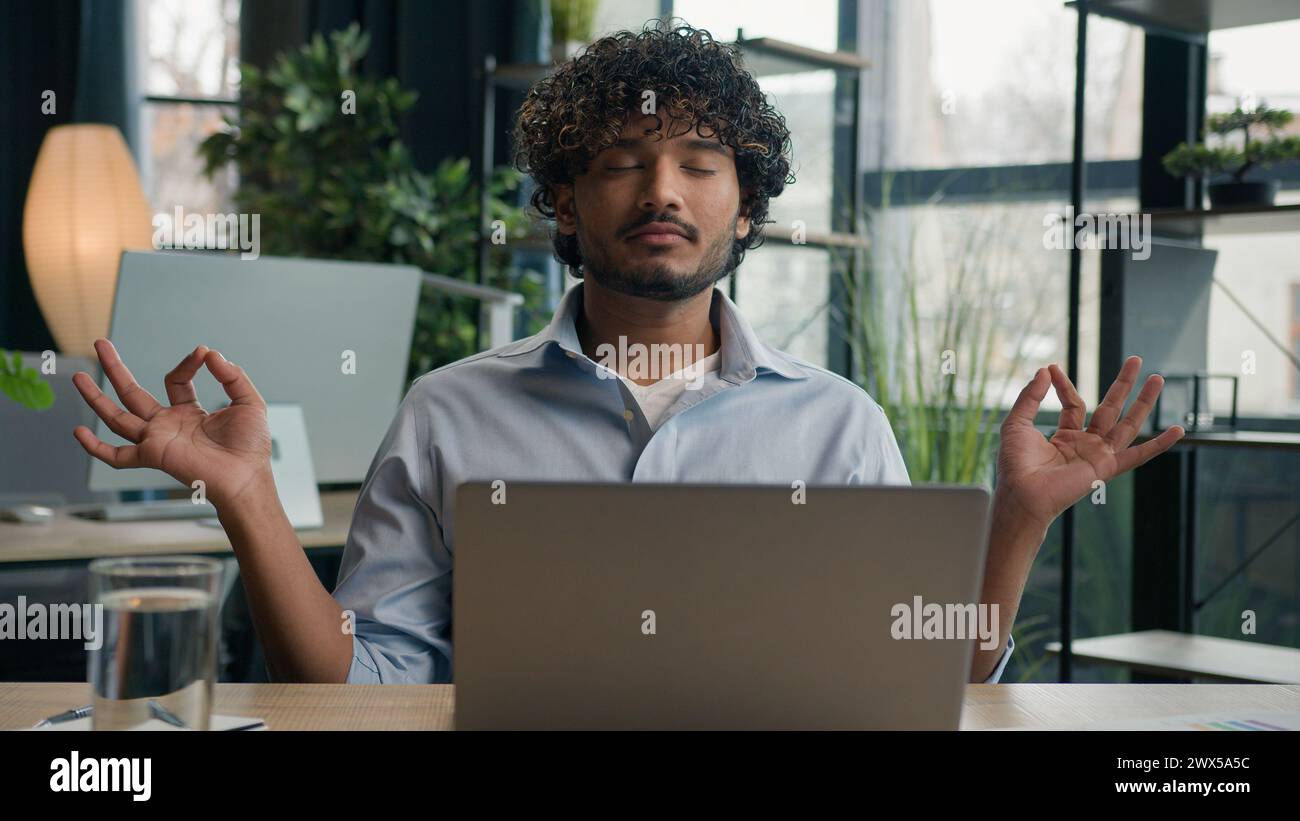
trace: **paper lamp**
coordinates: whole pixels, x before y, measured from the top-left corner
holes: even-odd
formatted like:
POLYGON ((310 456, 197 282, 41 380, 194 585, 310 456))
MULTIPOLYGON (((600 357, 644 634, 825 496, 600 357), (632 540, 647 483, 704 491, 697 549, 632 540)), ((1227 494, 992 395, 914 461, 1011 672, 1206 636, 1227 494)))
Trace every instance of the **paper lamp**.
POLYGON ((93 356, 93 339, 107 336, 121 251, 152 249, 152 220, 134 162, 117 127, 99 124, 58 125, 48 131, 37 157, 25 204, 23 223, 23 239, 26 263, 36 300, 62 354, 93 356))

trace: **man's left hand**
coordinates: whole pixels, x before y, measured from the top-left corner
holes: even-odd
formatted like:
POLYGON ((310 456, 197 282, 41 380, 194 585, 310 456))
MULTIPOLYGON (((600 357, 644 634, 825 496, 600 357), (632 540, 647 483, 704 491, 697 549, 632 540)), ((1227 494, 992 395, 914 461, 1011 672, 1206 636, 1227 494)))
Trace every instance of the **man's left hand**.
POLYGON ((1183 427, 1175 426, 1140 444, 1132 445, 1162 388, 1164 379, 1155 373, 1149 376, 1127 414, 1121 418, 1123 407, 1139 373, 1142 359, 1130 356, 1085 428, 1086 405, 1064 372, 1056 364, 1039 370, 1021 393, 1003 423, 997 466, 998 481, 996 495, 999 519, 1042 533, 1060 513, 1094 489, 1097 481, 1105 482, 1142 464, 1168 449, 1184 435, 1183 427), (1054 387, 1062 405, 1058 429, 1048 440, 1034 426, 1034 419, 1050 385, 1054 387))

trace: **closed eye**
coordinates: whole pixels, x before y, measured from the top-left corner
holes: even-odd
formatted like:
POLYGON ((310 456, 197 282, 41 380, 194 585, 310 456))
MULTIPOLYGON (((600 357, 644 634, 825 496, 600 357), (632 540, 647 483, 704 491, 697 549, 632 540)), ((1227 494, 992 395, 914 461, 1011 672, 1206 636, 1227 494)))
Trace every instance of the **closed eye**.
MULTIPOLYGON (((717 173, 715 170, 689 167, 688 167, 684 167, 685 170, 708 175, 713 175, 717 173)), ((633 166, 607 166, 607 170, 612 171, 634 170, 643 167, 639 165, 633 166)))

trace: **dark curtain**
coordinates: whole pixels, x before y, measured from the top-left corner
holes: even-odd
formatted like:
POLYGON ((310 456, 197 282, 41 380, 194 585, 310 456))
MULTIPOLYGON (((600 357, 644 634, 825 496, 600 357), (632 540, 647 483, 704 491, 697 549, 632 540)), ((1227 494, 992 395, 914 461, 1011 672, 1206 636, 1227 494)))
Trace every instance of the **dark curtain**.
POLYGON ((75 122, 108 123, 118 127, 130 148, 138 155, 137 115, 143 90, 136 66, 138 50, 143 45, 136 42, 134 0, 82 0, 80 50, 78 86, 73 115, 75 122))
POLYGON ((6 81, 0 84, 0 207, 0 347, 21 350, 55 349, 55 344, 32 293, 22 249, 22 214, 28 186, 40 144, 51 127, 72 122, 102 122, 119 126, 130 145, 134 139, 135 73, 129 55, 133 54, 130 0, 44 0, 0 4, 0 60, 6 81), (44 114, 42 94, 54 92, 55 112, 44 114))
POLYGON ((0 84, 0 139, 4 143, 0 160, 0 347, 25 350, 53 349, 55 345, 36 304, 26 272, 22 248, 22 212, 28 184, 41 143, 48 128, 71 122, 75 99, 81 17, 79 0, 48 0, 38 3, 0 3, 0 55, 6 81, 0 84), (55 113, 42 113, 43 94, 48 90, 54 92, 55 113))

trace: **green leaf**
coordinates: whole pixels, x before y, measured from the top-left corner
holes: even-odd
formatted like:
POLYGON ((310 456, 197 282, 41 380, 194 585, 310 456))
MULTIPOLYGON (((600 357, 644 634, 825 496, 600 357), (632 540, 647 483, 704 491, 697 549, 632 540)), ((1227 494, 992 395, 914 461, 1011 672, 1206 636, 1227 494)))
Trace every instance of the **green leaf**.
POLYGON ((6 353, 0 350, 0 391, 19 404, 37 411, 45 410, 54 404, 55 397, 52 388, 41 377, 37 370, 23 366, 20 353, 15 351, 12 356, 12 364, 6 361, 6 353))
POLYGON ((288 90, 284 97, 284 103, 285 107, 294 112, 302 112, 307 110, 312 100, 312 95, 311 91, 306 84, 300 83, 295 83, 288 90))

